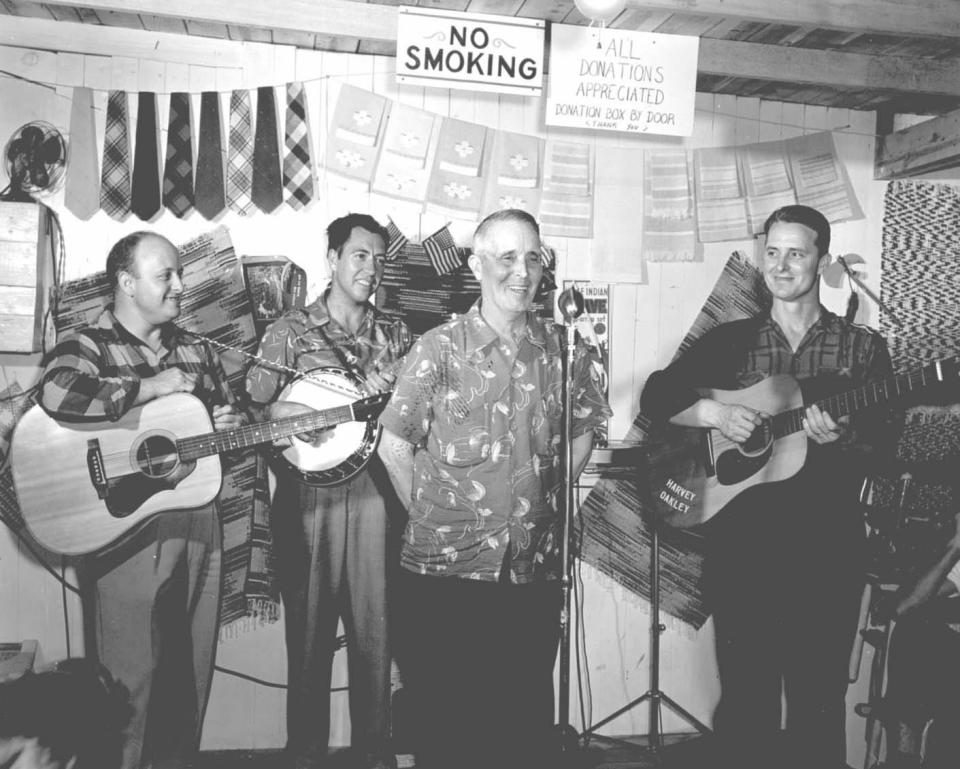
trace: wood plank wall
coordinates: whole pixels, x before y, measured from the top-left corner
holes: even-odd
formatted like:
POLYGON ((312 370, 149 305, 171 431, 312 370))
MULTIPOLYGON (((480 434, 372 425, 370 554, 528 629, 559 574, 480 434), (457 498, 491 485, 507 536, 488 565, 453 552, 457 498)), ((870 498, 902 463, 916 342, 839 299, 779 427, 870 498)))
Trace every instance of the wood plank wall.
MULTIPOLYGON (((872 180, 874 114, 699 93, 694 136, 683 140, 545 129, 541 99, 395 85, 391 58, 296 50, 292 47, 216 42, 238 48, 225 67, 195 62, 193 48, 164 61, 142 59, 105 49, 88 56, 0 47, 0 69, 37 83, 0 75, 0 141, 29 119, 42 118, 66 131, 72 86, 94 87, 99 136, 102 140, 107 88, 192 92, 195 119, 199 114, 199 91, 221 90, 225 125, 229 89, 305 80, 315 160, 323 151, 327 123, 342 83, 349 83, 435 113, 514 131, 593 143, 598 159, 596 182, 640 216, 642 184, 641 169, 604 164, 654 147, 707 147, 746 144, 831 129, 866 218, 835 227, 835 252, 860 254, 867 260, 867 283, 878 288, 883 185, 872 180)), ((613 282, 611 437, 621 439, 634 417, 638 395, 648 374, 668 361, 733 249, 753 250, 752 241, 707 245, 702 263, 648 264, 646 285, 613 282)), ((595 721, 646 691, 649 617, 645 605, 607 579, 584 566, 586 670, 589 674, 587 723, 595 721)), ((330 218, 352 209, 392 217, 410 237, 425 236, 445 222, 434 216, 421 216, 415 207, 343 188, 319 168, 320 200, 304 212, 280 211, 243 220, 229 213, 219 222, 228 227, 239 255, 286 254, 307 269, 312 297, 321 289, 327 275, 317 241, 330 218)), ((68 635, 75 654, 79 644, 77 603, 68 599, 65 611, 59 587, 5 529, 0 531, 0 640, 37 638, 47 659, 65 656, 68 635), (64 616, 72 619, 64 632, 64 616)), ((217 673, 203 738, 204 748, 262 748, 283 745, 283 692, 217 673)), ((708 721, 718 694, 710 623, 698 635, 671 628, 663 638, 662 684, 667 692, 701 719, 708 721)), ((65 277, 74 278, 101 269, 108 248, 118 237, 143 226, 136 218, 120 224, 99 213, 86 223, 64 210, 61 193, 45 201, 60 215, 66 243, 65 277)), ((286 675, 280 623, 233 635, 221 643, 219 664, 280 683, 286 675)), ((615 254, 600 253, 597 242, 609 242, 605 231, 592 241, 552 240, 560 255, 559 277, 591 278, 591 262, 639 259, 640 242, 615 254)), ((27 388, 35 379, 37 356, 0 355, 0 388, 16 382, 27 388)), ((196 213, 182 222, 166 212, 149 225, 179 243, 212 227, 196 213)), ((603 730, 609 734, 646 733, 646 707, 627 712, 603 730)), ((334 694, 332 743, 345 744, 349 738, 345 693, 334 694)), ((842 311, 846 293, 827 291, 826 303, 842 311)), ((158 122, 165 143, 167 99, 160 97, 158 122)), ((876 310, 864 300, 860 319, 876 324, 876 310)), ((335 687, 345 683, 343 652, 338 653, 335 687)), ((685 725, 665 713, 664 730, 685 730, 685 725)), ((851 730, 852 763, 860 740, 859 727, 851 730)), ((579 726, 580 708, 573 702, 570 713, 579 726)), ((470 225, 458 225, 457 233, 469 233, 470 225)))

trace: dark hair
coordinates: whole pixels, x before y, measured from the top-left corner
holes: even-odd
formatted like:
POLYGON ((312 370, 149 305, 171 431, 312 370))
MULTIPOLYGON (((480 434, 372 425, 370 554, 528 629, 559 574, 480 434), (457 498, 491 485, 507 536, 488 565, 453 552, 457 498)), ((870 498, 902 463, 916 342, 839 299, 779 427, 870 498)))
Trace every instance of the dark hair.
POLYGON ((473 240, 475 245, 477 240, 484 238, 491 227, 496 224, 503 222, 517 222, 526 224, 532 227, 539 238, 540 234, 540 228, 535 218, 529 213, 521 209, 501 209, 490 214, 481 221, 474 232, 473 240))
POLYGON ((116 769, 122 762, 123 729, 129 718, 131 710, 126 689, 115 682, 105 668, 88 659, 75 658, 60 662, 55 669, 37 673, 29 672, 16 679, 0 684, 0 741, 16 737, 33 738, 50 752, 51 757, 63 765, 76 756, 75 769, 116 769))
POLYGON ((831 227, 825 216, 817 210, 808 206, 795 204, 784 206, 775 210, 767 219, 763 229, 764 235, 768 234, 774 223, 797 223, 807 226, 816 233, 816 244, 818 248, 818 255, 822 256, 829 251, 831 236, 831 227))
POLYGON ((385 246, 389 244, 389 234, 386 228, 371 216, 366 214, 350 213, 331 222, 327 228, 328 248, 336 251, 340 255, 342 247, 349 239, 354 228, 358 227, 381 237, 385 246))
POLYGON ((137 231, 127 235, 115 243, 108 254, 106 264, 106 274, 111 289, 116 289, 118 285, 118 274, 123 271, 130 272, 134 261, 134 255, 137 247, 145 238, 155 234, 148 231, 137 231))

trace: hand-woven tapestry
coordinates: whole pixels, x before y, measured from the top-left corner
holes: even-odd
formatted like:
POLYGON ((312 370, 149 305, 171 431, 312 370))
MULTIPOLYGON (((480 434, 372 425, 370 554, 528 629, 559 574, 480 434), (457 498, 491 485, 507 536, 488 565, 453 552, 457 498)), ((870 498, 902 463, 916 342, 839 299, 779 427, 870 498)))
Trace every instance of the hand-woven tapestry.
MULTIPOLYGON (((651 538, 646 516, 654 515, 645 502, 646 493, 638 479, 600 478, 581 506, 583 528, 580 555, 588 563, 626 588, 649 601, 650 595, 649 565, 651 538)), ((683 530, 660 526, 661 610, 698 630, 710 614, 704 602, 702 579, 704 543, 696 529, 683 530)), ((709 329, 719 324, 757 314, 767 306, 767 294, 760 274, 743 254, 736 253, 731 256, 712 291, 679 348, 678 356, 709 329)), ((644 428, 647 420, 639 414, 625 437, 628 442, 644 443, 651 439, 644 428)))
MULTIPOLYGON (((881 313, 881 327, 887 339, 895 370, 900 371, 960 353, 960 241, 957 237, 957 223, 960 219, 960 186, 905 180, 890 182, 885 195, 881 271, 881 298, 903 324, 898 327, 892 319, 881 313)), ((955 382, 942 389, 928 391, 927 399, 935 404, 909 408, 896 456, 915 477, 911 493, 924 503, 925 514, 956 511, 955 467, 960 454, 960 411, 955 404, 960 393, 955 382)), ((926 552, 916 557, 900 558, 897 567, 909 570, 912 561, 929 560, 936 553, 926 552)), ((897 478, 878 479, 878 506, 884 506, 884 489, 895 485, 897 478)), ((942 550, 943 532, 933 548, 942 550)), ((949 534, 953 524, 950 519, 942 529, 949 534)), ((908 508, 906 515, 917 518, 908 508)))
MULTIPOLYGON (((273 578, 274 569, 266 481, 266 465, 261 452, 243 454, 238 460, 223 455, 224 483, 218 499, 223 527, 224 557, 224 578, 220 614, 221 630, 240 618, 249 617, 271 622, 279 617, 279 602, 273 578)), ((226 228, 220 227, 210 233, 198 237, 180 247, 184 283, 187 287, 178 326, 201 333, 222 344, 251 352, 255 351, 257 341, 249 297, 245 288, 240 263, 236 256, 226 228)), ((63 283, 61 297, 53 316, 59 336, 92 323, 112 297, 105 273, 101 272, 81 279, 63 283)), ((229 380, 235 392, 243 392, 244 358, 240 353, 218 350, 229 380)))

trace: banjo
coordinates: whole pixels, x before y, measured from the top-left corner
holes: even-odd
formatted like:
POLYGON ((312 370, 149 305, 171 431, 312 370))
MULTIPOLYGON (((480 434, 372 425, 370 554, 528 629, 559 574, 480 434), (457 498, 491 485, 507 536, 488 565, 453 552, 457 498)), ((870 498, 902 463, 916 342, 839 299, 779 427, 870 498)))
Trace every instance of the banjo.
MULTIPOLYGON (((323 432, 317 441, 309 442, 293 435, 289 446, 272 445, 272 453, 277 469, 309 485, 318 486, 331 486, 346 482, 362 471, 375 453, 381 432, 377 419, 378 413, 374 413, 365 420, 343 422, 323 432)), ((302 373, 285 386, 277 398, 277 402, 293 402, 305 405, 317 411, 348 405, 366 397, 362 381, 358 375, 344 368, 335 366, 321 366, 302 373)))

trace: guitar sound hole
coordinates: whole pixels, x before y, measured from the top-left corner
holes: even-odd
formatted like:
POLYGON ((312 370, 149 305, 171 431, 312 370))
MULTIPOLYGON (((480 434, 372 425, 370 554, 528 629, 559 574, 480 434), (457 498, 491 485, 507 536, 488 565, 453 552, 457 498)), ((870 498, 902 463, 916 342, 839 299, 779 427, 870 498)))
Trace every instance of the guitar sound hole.
POLYGON ((144 475, 153 478, 161 478, 173 471, 179 463, 179 459, 174 441, 164 435, 152 435, 147 437, 138 445, 135 457, 137 466, 144 475))
POLYGON ((772 441, 772 421, 768 418, 762 421, 760 425, 756 428, 751 435, 740 447, 741 452, 748 456, 755 456, 763 453, 770 445, 772 441))

